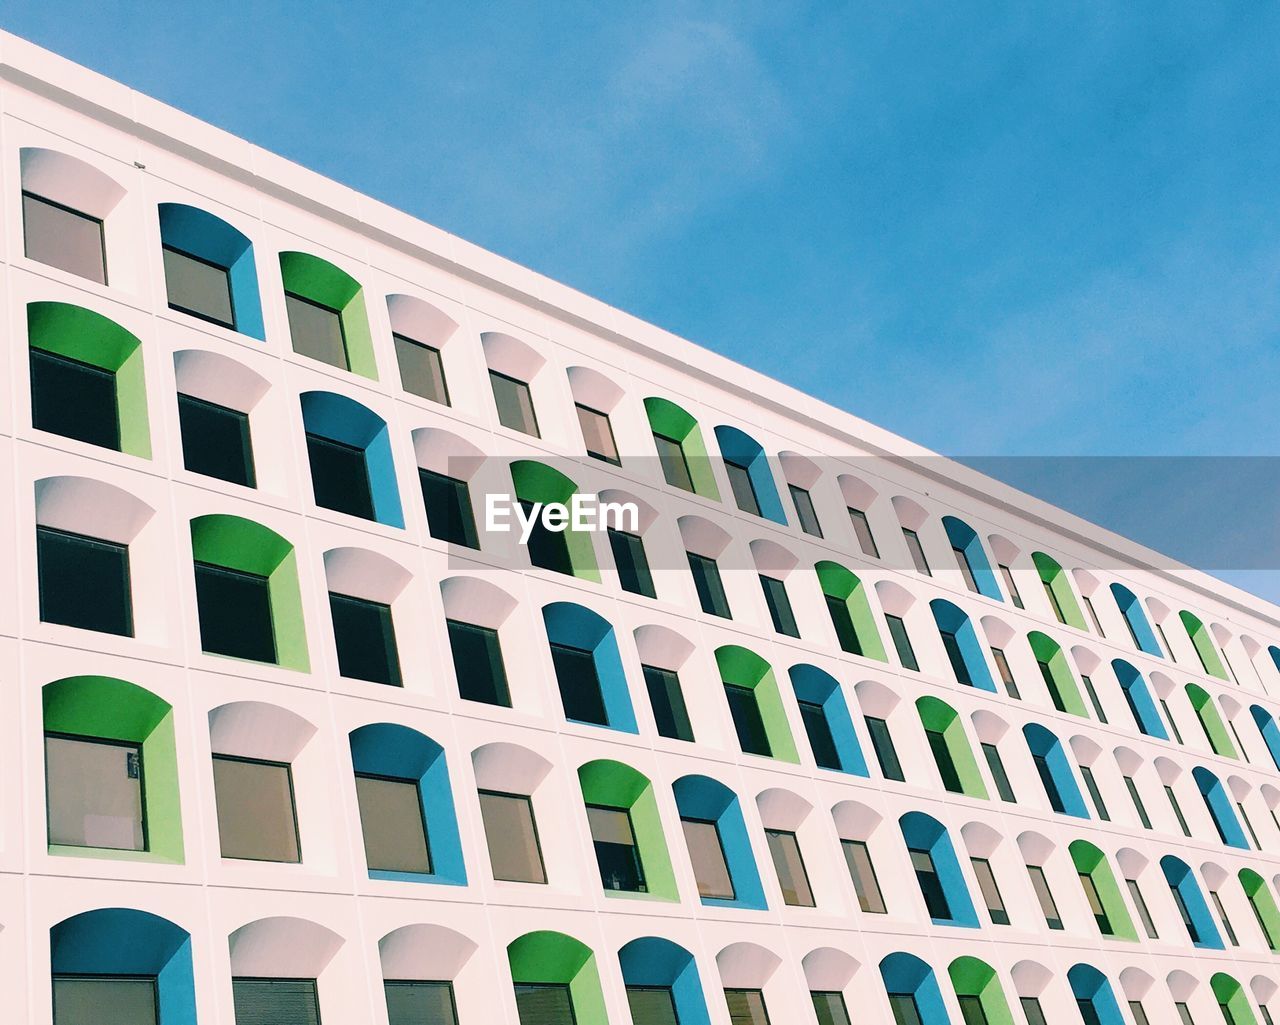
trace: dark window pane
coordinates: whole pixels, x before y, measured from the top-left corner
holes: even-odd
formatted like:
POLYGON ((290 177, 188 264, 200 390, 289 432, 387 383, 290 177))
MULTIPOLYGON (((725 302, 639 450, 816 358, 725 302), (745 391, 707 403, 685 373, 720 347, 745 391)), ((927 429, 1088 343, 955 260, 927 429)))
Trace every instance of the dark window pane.
POLYGON ((391 606, 385 604, 330 592, 329 599, 340 673, 344 677, 395 686, 402 684, 391 606))
POLYGON ((957 681, 963 685, 972 686, 973 682, 956 634, 945 630, 939 630, 944 649, 957 681))
POLYGON ((493 875, 495 880, 545 884, 547 880, 531 800, 526 796, 479 790, 479 800, 493 875))
POLYGON ((40 613, 41 621, 126 636, 133 636, 130 566, 128 546, 43 527, 36 527, 40 613))
POLYGON ((1065 616, 1057 595, 1052 586, 1048 581, 1041 580, 1047 598, 1058 622, 1064 624, 1066 623, 1065 616))
POLYGON ((490 369, 489 376, 500 423, 507 428, 536 437, 541 437, 528 384, 490 369))
POLYGON ((440 351, 435 348, 415 341, 399 334, 392 334, 402 386, 405 391, 447 406, 450 402, 440 351))
POLYGON ((1147 904, 1136 879, 1125 879, 1126 885, 1148 937, 1152 939, 1158 939, 1158 935, 1147 904))
POLYGON ((991 652, 993 660, 998 670, 1001 680, 1004 685, 1009 696, 1015 699, 1020 699, 1020 691, 1013 676, 1004 651, 1000 648, 992 647, 991 652))
POLYGON ((277 659, 268 577, 197 562, 194 569, 202 651, 261 662, 275 663, 277 659))
MULTIPOLYGON (((1168 704, 1166 699, 1160 698, 1159 700, 1176 742, 1181 746, 1184 742, 1177 723, 1168 704)), ((1145 734, 1146 730, 1140 726, 1140 728, 1145 734)), ((1132 710, 1133 704, 1131 700, 1130 705, 1132 710)), ((1126 691, 1127 696, 1130 691, 1126 691)), ((1135 712, 1135 718, 1137 718, 1136 711, 1135 712)))
POLYGON ((995 783, 998 794, 1003 801, 1015 803, 1016 799, 1009 780, 998 749, 994 744, 982 743, 981 748, 995 783))
POLYGON ((648 692, 657 730, 660 736, 691 742, 694 737, 678 676, 675 672, 650 666, 641 666, 648 692))
POLYGON ((373 499, 368 474, 366 453, 364 449, 307 432, 306 437, 315 504, 319 506, 370 520, 374 519, 373 499))
POLYGON ((516 983, 514 987, 520 1025, 575 1025, 576 1020, 568 984, 534 984, 516 983))
POLYGON ((1043 755, 1033 754, 1033 763, 1053 811, 1061 814, 1065 812, 1065 808, 1062 797, 1047 761, 1043 755))
POLYGON ((922 1025, 922 1019, 914 996, 910 994, 896 993, 889 993, 888 997, 895 1025, 922 1025))
POLYGON ((292 293, 286 293, 285 298, 287 314, 294 351, 325 363, 345 370, 349 368, 345 337, 340 312, 292 293))
POLYGON ((1060 712, 1067 712, 1066 707, 1052 669, 1049 663, 1043 660, 1038 660, 1037 664, 1043 680, 1055 709, 1060 712))
POLYGON ((312 979, 280 979, 234 978, 232 982, 235 1017, 235 1025, 321 1025, 316 982, 312 979))
POLYGON ((115 373, 63 356, 32 348, 30 352, 30 371, 33 426, 37 429, 116 451, 120 451, 120 430, 115 373))
POLYGON ((821 538, 823 534, 809 491, 789 484, 789 489, 801 528, 806 533, 821 538))
POLYGON ((262 861, 297 863, 300 858, 291 769, 287 764, 244 759, 214 754, 213 768, 217 814, 222 857, 262 861))
POLYGON ((1079 765, 1080 770, 1098 815, 1102 821, 1110 821, 1110 817, 1093 773, 1089 766, 1079 765))
POLYGON ((713 822, 683 818, 681 822, 687 848, 697 884, 700 897, 707 899, 734 900, 736 894, 725 856, 717 824, 713 822))
POLYGON ((1096 610, 1091 599, 1088 595, 1082 595, 1082 601, 1085 608, 1097 633, 1102 637, 1106 637, 1104 630, 1097 615, 1096 610))
POLYGON ((449 620, 447 626, 451 650, 460 696, 464 699, 510 708, 511 703, 498 632, 490 628, 449 620))
POLYGON ((178 406, 185 469, 193 472, 249 487, 256 485, 248 414, 179 393, 178 406))
POLYGON ((388 1025, 458 1025, 452 987, 449 982, 397 981, 388 980, 383 983, 388 1012, 388 1025))
POLYGON ((467 482, 425 469, 419 469, 419 475, 430 535, 435 539, 475 549, 480 547, 467 482))
POLYGON ((886 613, 886 623, 900 661, 904 668, 913 671, 920 671, 903 618, 886 613))
POLYGON ((679 1020, 676 1012, 671 988, 658 986, 635 986, 627 985, 626 990, 632 1025, 679 1025, 679 1020))
POLYGON ((1192 835, 1174 791, 1170 785, 1164 785, 1164 789, 1172 810, 1184 836, 1190 838, 1192 835))
POLYGON ((550 648, 565 717, 571 721, 605 726, 609 725, 594 654, 590 651, 552 643, 550 648))
POLYGON ((234 330, 236 325, 230 280, 228 269, 198 257, 164 245, 163 260, 169 306, 174 309, 234 330))
POLYGON ((45 735, 45 761, 48 837, 48 844, 141 851, 147 849, 144 815, 141 747, 136 744, 83 737, 45 735))
POLYGON ((725 690, 732 718, 741 749, 745 753, 767 756, 771 756, 772 752, 754 689, 730 684, 725 684, 725 690))
MULTIPOLYGON (((527 553, 532 566, 567 575, 573 575, 573 567, 568 547, 566 531, 552 531, 544 525, 541 515, 533 518, 526 546, 527 553)), ((534 508, 532 502, 520 501, 526 518, 533 516, 534 508)))
POLYGON ((903 534, 914 568, 923 575, 931 575, 931 571, 918 535, 916 531, 903 527, 903 534))
POLYGON ((964 1025, 991 1025, 979 997, 971 994, 957 995, 964 1025))
POLYGON ((1229 943, 1233 946, 1239 946, 1238 938, 1218 892, 1210 889, 1210 898, 1226 933, 1229 943))
POLYGON ((619 578, 619 584, 626 591, 652 598, 656 597, 649 565, 641 536, 608 527, 607 534, 619 578))
POLYGON ((357 773, 355 781, 367 865, 370 870, 430 874, 432 866, 419 786, 417 780, 397 779, 357 773))
POLYGON ((1131 777, 1125 775, 1124 780, 1125 784, 1133 803, 1141 825, 1146 829, 1151 829, 1152 825, 1135 782, 1131 777))
POLYGON ((23 203, 25 254, 28 258, 66 271, 102 284, 106 283, 103 221, 24 191, 22 197, 23 203))
POLYGON ((687 557, 701 607, 704 613, 725 618, 731 618, 727 601, 717 563, 714 559, 688 552, 687 557))
POLYGON ((931 853, 925 850, 908 848, 913 870, 929 914, 931 918, 939 920, 951 920, 951 914, 948 901, 934 862, 931 853))
POLYGON ((843 768, 826 713, 823 706, 815 703, 798 701, 802 719, 817 766, 839 771, 843 768))
POLYGON ((739 509, 757 516, 761 515, 759 505, 754 486, 748 468, 744 466, 726 459, 725 466, 736 503, 739 509))
POLYGON ((141 977, 83 976, 56 975, 52 979, 53 1001, 53 1025, 159 1025, 155 978, 141 977))
POLYGON ((726 989, 725 994, 729 1012, 731 1025, 770 1025, 762 990, 726 989))
POLYGON ((868 913, 885 914, 887 910, 867 844, 863 841, 842 840, 841 845, 859 903, 861 910, 868 913))
POLYGON ((766 830, 766 839, 778 878, 784 901, 789 906, 814 907, 815 902, 796 836, 791 832, 766 830))
POLYGON ((1196 924, 1191 915, 1179 888, 1170 884, 1171 895, 1192 943, 1197 944, 1201 942, 1201 936, 1196 924))
POLYGON ((587 455, 620 466, 619 456, 608 413, 604 413, 578 403, 575 408, 584 440, 587 455))
POLYGON ((933 730, 926 730, 925 735, 945 789, 954 793, 963 793, 964 789, 943 732, 933 730))
POLYGON ((1150 1025, 1150 1022, 1140 1001, 1136 1000, 1129 1000, 1128 1005, 1130 1012, 1133 1017, 1135 1025, 1150 1025))
POLYGON ((1108 724, 1108 719, 1102 706, 1094 685, 1089 675, 1082 674, 1081 679, 1096 715, 1100 722, 1104 724, 1108 724))
POLYGON ((799 633, 784 582, 778 579, 761 574, 759 577, 766 602, 775 631, 786 636, 799 637, 799 633))
POLYGON ((826 606, 842 650, 857 655, 863 655, 862 647, 856 632, 846 600, 827 594, 823 596, 826 606))
POLYGON ((840 992, 826 991, 811 991, 810 995, 818 1025, 851 1025, 844 997, 840 992))
POLYGON ((1022 1010, 1027 1020, 1027 1025, 1047 1025, 1047 1020, 1037 997, 1020 997, 1019 999, 1022 1010))
POLYGON ((1101 1019, 1097 1009, 1091 999, 1076 998, 1077 1009, 1082 1019, 1083 1025, 1102 1025, 1101 1019))
POLYGON ((1109 936, 1114 934, 1114 930, 1092 875, 1085 872, 1077 872, 1078 876, 1088 904, 1102 935, 1109 936))
POLYGON ((653 436, 665 480, 668 484, 691 492, 695 491, 682 443, 656 433, 653 436))
POLYGON ((967 553, 962 547, 953 546, 952 551, 967 588, 974 593, 981 593, 976 581, 967 553))
POLYGON ((635 838, 629 810, 587 805, 587 815, 594 849, 603 887, 607 890, 633 892, 645 892, 646 884, 638 846, 635 838))
POLYGON ((1019 609, 1024 609, 1024 604, 1014 578, 1013 578, 1011 570, 1007 565, 999 564, 998 567, 1013 605, 1019 609))
POLYGON ((863 554, 873 558, 879 558, 880 554, 867 518, 864 512, 847 506, 847 511, 856 536, 863 554))
POLYGON ((872 746, 884 778, 900 782, 906 782, 892 737, 886 721, 880 718, 867 716, 865 722, 872 741, 872 746))

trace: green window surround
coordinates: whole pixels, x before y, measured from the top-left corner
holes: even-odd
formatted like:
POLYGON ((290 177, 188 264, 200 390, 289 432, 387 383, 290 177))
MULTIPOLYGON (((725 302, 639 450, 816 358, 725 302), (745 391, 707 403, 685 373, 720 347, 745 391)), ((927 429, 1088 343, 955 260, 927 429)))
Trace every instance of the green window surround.
POLYGON ((628 899, 653 899, 677 902, 679 898, 674 871, 666 843, 655 794, 651 781, 635 769, 613 760, 596 760, 579 767, 578 776, 584 804, 622 809, 628 812, 645 879, 646 891, 606 890, 606 897, 628 899))
POLYGON ((279 260, 285 292, 298 296, 309 302, 338 313, 345 345, 347 369, 356 374, 374 380, 378 378, 364 292, 358 281, 334 265, 316 256, 299 252, 281 252, 279 260))
POLYGON ((716 649, 715 655, 722 681, 725 685, 741 687, 753 691, 773 758, 795 764, 799 764, 799 755, 789 727, 777 682, 770 666, 764 659, 745 648, 734 645, 727 645, 716 649))

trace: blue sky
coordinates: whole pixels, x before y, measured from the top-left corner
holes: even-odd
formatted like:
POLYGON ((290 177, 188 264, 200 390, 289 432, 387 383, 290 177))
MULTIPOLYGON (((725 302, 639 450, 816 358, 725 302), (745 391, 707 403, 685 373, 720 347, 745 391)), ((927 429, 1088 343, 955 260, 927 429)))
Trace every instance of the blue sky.
MULTIPOLYGON (((1235 4, 607 4, 95 3, 6 0, 0 25, 405 210, 949 455, 1274 455, 1280 444, 1280 150, 1280 6, 1235 4)), ((1014 464, 1019 483, 1102 521, 1135 530, 1134 496, 1084 499, 1053 470, 1026 459, 1014 464)), ((1276 598, 1280 583, 1231 577, 1276 598)))

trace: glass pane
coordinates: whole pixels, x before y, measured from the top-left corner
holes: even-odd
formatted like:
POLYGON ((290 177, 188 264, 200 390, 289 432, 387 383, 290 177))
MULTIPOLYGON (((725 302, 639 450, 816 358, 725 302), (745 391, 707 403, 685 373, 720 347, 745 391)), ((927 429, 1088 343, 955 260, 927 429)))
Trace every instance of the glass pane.
POLYGON ((29 258, 102 284, 106 283, 105 253, 102 221, 32 194, 23 192, 25 255, 29 258))
POLYGON ((120 428, 115 373, 63 356, 32 348, 29 353, 33 428, 120 452, 120 428))
POLYGON ((475 549, 479 549, 479 544, 467 482, 425 469, 419 469, 419 475, 430 535, 435 539, 475 549))
POLYGON ((653 436, 665 479, 669 485, 693 492, 694 488, 686 458, 681 443, 655 433, 653 436))
POLYGON ((725 856, 717 825, 711 822, 682 818, 681 822, 700 897, 710 899, 732 900, 736 895, 725 856))
POLYGON ((388 1025, 457 1025, 456 1010, 451 983, 445 982, 402 981, 384 981, 384 989, 388 1012, 388 1025))
POLYGON ((1009 925, 1009 916, 989 861, 975 858, 971 862, 986 907, 994 925, 1009 925))
POLYGON ((912 994, 889 994, 888 997, 895 1025, 922 1025, 922 1021, 916 1001, 912 994))
POLYGON ((287 314, 294 351, 325 363, 345 370, 349 369, 344 332, 340 312, 329 308, 297 295, 286 293, 285 298, 287 314))
POLYGON ((1152 825, 1139 792, 1134 781, 1131 777, 1125 776, 1124 781, 1133 803, 1141 825, 1146 829, 1151 829, 1152 825))
POLYGON ((194 568, 202 651, 267 663, 275 663, 277 658, 268 578, 253 574, 197 562, 194 568))
POLYGON ((785 904, 792 906, 814 907, 815 903, 795 833, 766 830, 766 839, 774 863, 785 904))
POLYGON ((906 782, 887 722, 883 719, 867 716, 865 720, 871 739, 873 749, 877 757, 877 761, 885 778, 899 782, 906 782))
POLYGON ((821 767, 840 771, 843 767, 838 753, 825 710, 821 705, 803 701, 798 703, 802 719, 816 763, 821 767))
POLYGON ((1078 872, 1078 876, 1088 904, 1098 926, 1103 935, 1112 935, 1112 929, 1109 917, 1101 899, 1100 893, 1090 873, 1078 872))
POLYGON ((1110 816, 1102 797, 1091 768, 1084 765, 1079 765, 1080 770, 1098 815, 1102 821, 1110 821, 1110 816))
POLYGON ((252 761, 214 754, 213 767, 217 813, 222 856, 226 858, 295 863, 300 861, 300 856, 290 767, 286 764, 252 761))
POLYGON ((949 631, 941 630, 940 635, 947 656, 957 681, 963 685, 972 686, 973 682, 965 657, 962 651, 956 634, 949 631))
POLYGON ((49 844, 142 851, 147 848, 144 818, 141 749, 139 745, 104 741, 94 739, 47 735, 45 741, 48 835, 49 844))
POLYGON ((932 856, 927 850, 909 849, 909 854, 916 879, 919 886, 930 917, 937 920, 951 920, 949 904, 932 856))
POLYGON ((155 978, 53 976, 53 1025, 158 1025, 155 978))
POLYGON ((37 543, 40 616, 42 621, 124 636, 133 636, 131 588, 128 546, 37 526, 37 543))
POLYGON ((689 552, 687 556, 702 611, 707 614, 731 619, 727 600, 716 560, 689 552))
POLYGON ((733 462, 726 460, 725 466, 738 509, 760 516, 760 508, 752 480, 748 468, 733 462))
POLYGON ((691 742, 694 738, 678 676, 675 672, 648 666, 641 666, 655 720, 655 725, 660 736, 691 742))
POLYGON ((627 986, 626 990, 632 1025, 679 1025, 672 992, 669 987, 646 986, 627 986))
POLYGON ((418 781, 386 778, 357 774, 355 780, 367 865, 370 870, 430 874, 432 867, 418 781))
POLYGON ((1108 724, 1108 719, 1102 706, 1094 685, 1089 675, 1082 674, 1081 679, 1096 715, 1100 722, 1104 724, 1108 724))
POLYGON ((967 588, 974 593, 981 593, 972 570, 966 551, 959 547, 953 546, 952 551, 967 588))
POLYGON ((993 744, 983 743, 981 747, 995 783, 998 794, 1003 801, 1014 803, 1016 799, 997 747, 993 744))
POLYGON ((578 403, 576 410, 586 449, 588 455, 619 466, 620 462, 615 440, 608 415, 578 403))
POLYGON ((1000 564, 998 568, 1001 574, 1013 605, 1019 609, 1023 609, 1024 605, 1019 591, 1017 587, 1010 568, 1006 565, 1000 564))
POLYGON ((844 997, 840 992, 824 991, 811 991, 810 995, 818 1025, 851 1025, 844 997))
POLYGON ((193 472, 249 487, 256 485, 248 415, 238 411, 186 395, 178 394, 178 407, 185 469, 193 472))
POLYGON ((436 349, 398 334, 392 334, 402 386, 405 391, 447 406, 450 402, 440 351, 436 349))
POLYGON ((235 320, 230 279, 227 268, 165 246, 162 251, 169 307, 234 330, 235 320))
POLYGON ((1133 879, 1126 879, 1126 885, 1137 910, 1145 930, 1149 938, 1154 939, 1158 938, 1157 932, 1146 903, 1137 881, 1133 879))
POLYGON ((626 591, 652 598, 656 597, 649 565, 641 537, 636 535, 612 528, 607 528, 607 534, 619 579, 620 586, 626 591))
POLYGON ((1034 997, 1019 997, 1020 1003, 1028 1025, 1047 1025, 1047 1021, 1038 999, 1034 997))
POLYGON ((375 519, 372 493, 368 473, 366 453, 364 449, 307 432, 306 439, 315 505, 370 520, 375 519))
POLYGON ((862 647, 856 632, 846 598, 842 599, 825 593, 824 598, 827 609, 836 633, 839 645, 843 651, 858 655, 863 655, 862 647))
POLYGON ((567 541, 567 531, 552 531, 544 525, 541 516, 533 517, 534 508, 531 502, 521 501, 526 519, 533 518, 526 546, 526 550, 532 566, 567 575, 573 575, 573 567, 567 541))
POLYGON ((989 1020, 978 996, 967 994, 957 996, 964 1025, 989 1025, 989 1020))
POLYGON ((953 793, 963 793, 964 789, 945 737, 942 732, 933 730, 926 730, 925 735, 945 789, 953 793))
POLYGON ((531 802, 526 796, 479 791, 479 800, 494 880, 546 883, 546 879, 531 802))
POLYGON ((645 892, 645 878, 628 810, 589 805, 586 810, 602 884, 606 890, 637 892, 645 892))
POLYGON ((344 677, 395 686, 401 686, 401 675, 391 609, 390 605, 330 592, 329 599, 340 673, 344 677))
POLYGON ((823 533, 809 492, 794 485, 789 485, 789 489, 801 528, 806 533, 821 538, 823 533))
POLYGON ((756 696, 753 689, 729 684, 725 684, 725 690, 732 718, 741 749, 745 753, 766 756, 771 756, 772 752, 756 696))
POLYGON ((460 696, 464 699, 506 707, 511 705, 498 631, 449 619, 447 626, 453 660, 460 696))
POLYGON ((861 910, 869 913, 886 914, 887 910, 870 855, 867 844, 862 841, 841 840, 842 848, 859 903, 861 910))
POLYGON ((514 987, 520 1025, 573 1025, 576 1021, 568 985, 554 984, 529 984, 517 983, 514 987))
POLYGON ((235 1017, 235 1025, 320 1025, 320 1017, 316 981, 311 979, 278 979, 236 978, 232 980, 235 1017))
POLYGON ((900 661, 904 668, 913 671, 919 671, 919 666, 913 650, 904 620, 899 617, 886 614, 886 623, 900 661))
POLYGON ((783 581, 766 575, 759 576, 767 605, 775 631, 786 636, 796 637, 800 636, 789 599, 783 581))
POLYGON ((573 721, 603 726, 609 725, 600 682, 593 652, 557 644, 551 644, 551 654, 566 719, 573 721))
POLYGON ((903 534, 914 568, 923 575, 931 575, 931 571, 918 535, 915 531, 908 528, 903 528, 903 534))
POLYGON ((489 374, 500 423, 507 428, 536 437, 540 437, 539 430, 528 384, 492 370, 489 374))
POLYGON ((847 506, 847 511, 861 550, 867 556, 878 559, 880 555, 867 518, 864 512, 847 506))
POLYGON ((769 1025, 769 1019, 762 991, 755 990, 725 989, 725 995, 729 1012, 731 1025, 769 1025))

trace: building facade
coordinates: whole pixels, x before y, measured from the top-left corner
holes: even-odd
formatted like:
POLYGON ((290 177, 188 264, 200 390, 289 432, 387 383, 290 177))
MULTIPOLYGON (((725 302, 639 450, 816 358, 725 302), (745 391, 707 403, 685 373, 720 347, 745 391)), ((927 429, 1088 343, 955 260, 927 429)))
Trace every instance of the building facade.
POLYGON ((0 37, 0 198, 7 399, 0 409, 0 467, 12 499, 0 504, 0 654, 7 714, 0 718, 0 968, 6 1021, 103 1025, 295 1023, 633 1025, 945 1025, 1270 1025, 1280 1011, 1279 610, 373 201, 6 34, 0 37), (576 493, 631 504, 638 519, 606 531, 536 529, 528 540, 484 528, 486 495, 562 503, 576 493))

